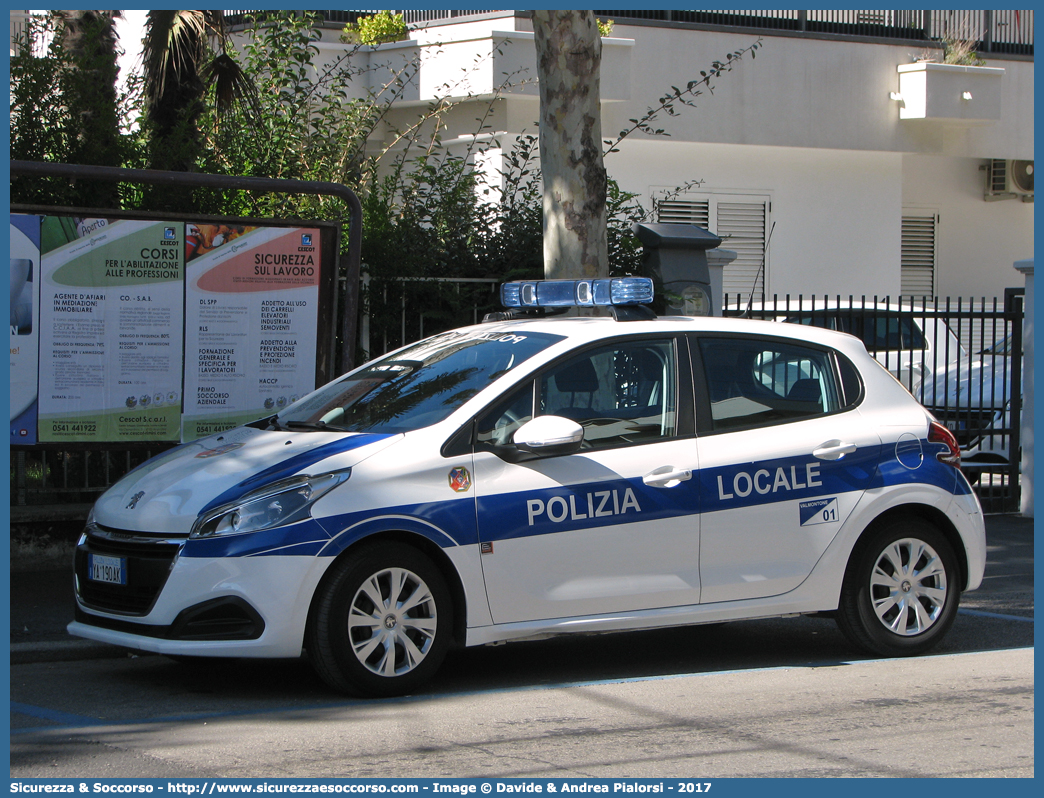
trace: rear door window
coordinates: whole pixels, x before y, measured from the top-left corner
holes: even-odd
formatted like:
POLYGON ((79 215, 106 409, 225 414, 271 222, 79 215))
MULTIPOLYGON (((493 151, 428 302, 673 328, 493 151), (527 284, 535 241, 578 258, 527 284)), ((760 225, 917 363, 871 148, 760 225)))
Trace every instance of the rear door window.
POLYGON ((699 428, 714 431, 742 429, 780 424, 820 416, 839 411, 847 404, 844 397, 855 393, 849 385, 843 393, 839 383, 834 354, 828 350, 765 338, 721 338, 699 337, 699 348, 710 423, 701 423, 699 428))

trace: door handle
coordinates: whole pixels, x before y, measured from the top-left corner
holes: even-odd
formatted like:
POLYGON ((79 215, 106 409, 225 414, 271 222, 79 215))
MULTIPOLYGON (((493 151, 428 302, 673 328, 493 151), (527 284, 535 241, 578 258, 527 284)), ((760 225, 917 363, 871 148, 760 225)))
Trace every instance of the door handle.
POLYGON ((842 458, 847 454, 854 453, 857 449, 856 444, 844 442, 835 439, 822 444, 812 452, 813 456, 822 460, 838 460, 842 458))
POLYGON ((643 484, 653 487, 674 487, 684 481, 689 481, 692 477, 692 471, 687 469, 677 469, 672 466, 664 466, 656 469, 643 477, 643 484))

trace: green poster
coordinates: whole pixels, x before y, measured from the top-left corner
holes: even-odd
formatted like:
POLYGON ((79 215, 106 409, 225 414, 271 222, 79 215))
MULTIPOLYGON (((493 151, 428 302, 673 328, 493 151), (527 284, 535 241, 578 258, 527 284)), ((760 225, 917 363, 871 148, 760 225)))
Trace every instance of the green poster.
POLYGON ((144 442, 177 440, 180 435, 184 302, 184 223, 51 216, 43 219, 41 230, 42 269, 39 392, 39 440, 43 442, 144 442))

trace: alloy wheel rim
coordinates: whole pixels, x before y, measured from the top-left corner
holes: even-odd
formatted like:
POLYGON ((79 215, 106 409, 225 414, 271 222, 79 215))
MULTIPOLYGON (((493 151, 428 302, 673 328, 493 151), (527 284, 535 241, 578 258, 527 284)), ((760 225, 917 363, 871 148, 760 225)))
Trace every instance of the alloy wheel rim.
POLYGON ((935 550, 925 542, 914 538, 893 541, 879 555, 871 573, 869 583, 871 604, 879 622, 890 631, 901 636, 910 637, 924 633, 936 623, 941 615, 947 598, 947 581, 945 565, 935 550))
POLYGON ((432 592, 421 578, 407 569, 393 567, 381 570, 367 578, 359 588, 352 601, 348 619, 349 642, 357 659, 370 672, 383 677, 401 676, 415 670, 426 657, 434 643, 437 626, 437 608, 432 592))

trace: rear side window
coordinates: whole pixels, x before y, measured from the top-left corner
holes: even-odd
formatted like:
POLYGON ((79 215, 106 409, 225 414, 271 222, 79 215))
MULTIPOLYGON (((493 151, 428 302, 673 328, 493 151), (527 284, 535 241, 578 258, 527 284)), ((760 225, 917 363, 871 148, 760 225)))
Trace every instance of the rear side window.
POLYGON ((813 326, 845 332, 861 339, 869 352, 907 350, 922 350, 926 348, 926 342, 922 331, 911 314, 885 310, 865 309, 837 309, 805 312, 787 317, 786 322, 813 326))
POLYGON ((842 312, 839 316, 840 323, 838 329, 852 334, 862 339, 867 349, 872 352, 886 350, 920 350, 925 348, 925 340, 920 328, 914 323, 912 315, 870 311, 864 311, 858 313, 846 314, 842 312))
POLYGON ((840 410, 846 403, 838 381, 833 355, 830 351, 769 339, 700 337, 699 347, 710 406, 711 427, 714 431, 738 429, 779 424, 820 416, 840 410))
POLYGON ((842 403, 844 408, 852 407, 861 400, 863 387, 859 374, 855 367, 848 359, 841 355, 836 355, 841 381, 843 397, 842 403))

